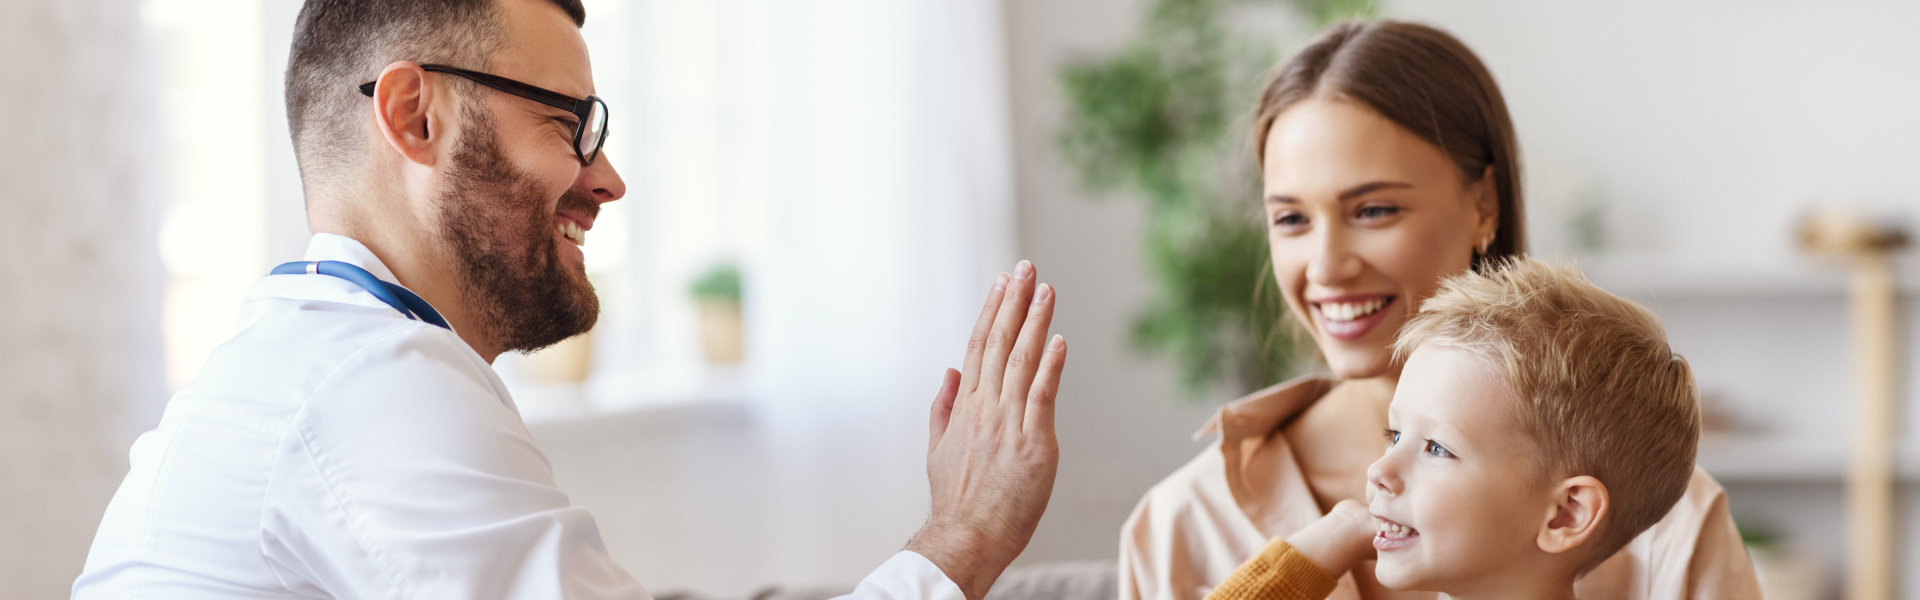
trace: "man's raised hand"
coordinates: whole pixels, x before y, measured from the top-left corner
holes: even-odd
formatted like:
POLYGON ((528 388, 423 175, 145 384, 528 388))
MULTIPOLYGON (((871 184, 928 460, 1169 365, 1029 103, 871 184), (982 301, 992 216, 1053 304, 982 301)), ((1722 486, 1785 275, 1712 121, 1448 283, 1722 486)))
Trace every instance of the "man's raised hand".
POLYGON ((928 522, 906 547, 929 558, 959 585, 968 598, 981 599, 1000 574, 1028 544, 1050 497, 1059 460, 1054 427, 1054 406, 1066 353, 1065 338, 1047 335, 1055 303, 1052 287, 1037 283, 1037 271, 1023 260, 1010 278, 1003 273, 992 288, 969 339, 962 372, 947 371, 931 411, 928 470, 933 506, 928 522))

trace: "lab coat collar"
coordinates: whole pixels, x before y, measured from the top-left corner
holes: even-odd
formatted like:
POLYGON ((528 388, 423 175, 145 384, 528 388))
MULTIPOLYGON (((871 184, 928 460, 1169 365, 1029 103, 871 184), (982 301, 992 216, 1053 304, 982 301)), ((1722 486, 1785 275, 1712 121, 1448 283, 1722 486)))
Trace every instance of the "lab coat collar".
MULTIPOLYGON (((292 275, 275 276, 269 275, 258 282, 249 294, 249 300, 268 298, 282 298, 339 302, 373 308, 383 311, 394 311, 391 307, 353 283, 332 277, 311 277, 292 275)), ((302 260, 311 261, 329 260, 344 262, 363 268, 381 280, 393 283, 400 283, 395 275, 372 251, 359 241, 342 235, 324 232, 313 234, 302 260)), ((448 331, 459 333, 449 325, 448 331)), ((395 311, 393 316, 404 317, 395 311)))
POLYGON ((303 259, 309 261, 332 260, 350 263, 365 269, 384 281, 400 283, 397 278, 372 251, 359 241, 337 234, 321 232, 313 234, 303 259))

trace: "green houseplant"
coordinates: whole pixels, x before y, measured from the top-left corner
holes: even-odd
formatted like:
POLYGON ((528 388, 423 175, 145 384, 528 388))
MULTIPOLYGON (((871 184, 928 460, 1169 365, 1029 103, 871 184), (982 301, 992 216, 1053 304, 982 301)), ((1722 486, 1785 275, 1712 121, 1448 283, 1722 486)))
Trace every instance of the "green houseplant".
POLYGON ((1262 4, 1293 8, 1319 26, 1376 12, 1375 0, 1154 0, 1140 30, 1113 53, 1070 61, 1058 70, 1068 110, 1055 142, 1088 191, 1105 194, 1119 192, 1143 202, 1149 218, 1143 241, 1154 294, 1132 323, 1131 340, 1137 350, 1175 361, 1190 397, 1200 397, 1225 376, 1243 391, 1278 381, 1293 372, 1307 353, 1286 324, 1285 305, 1269 273, 1265 232, 1258 217, 1258 182, 1244 129, 1261 80, 1278 56, 1272 47, 1230 27, 1233 11, 1262 4))
POLYGON ((743 359, 744 332, 742 306, 742 276, 739 267, 731 262, 722 262, 709 267, 689 284, 689 293, 696 305, 699 315, 704 357, 709 364, 722 365, 739 364, 743 359))

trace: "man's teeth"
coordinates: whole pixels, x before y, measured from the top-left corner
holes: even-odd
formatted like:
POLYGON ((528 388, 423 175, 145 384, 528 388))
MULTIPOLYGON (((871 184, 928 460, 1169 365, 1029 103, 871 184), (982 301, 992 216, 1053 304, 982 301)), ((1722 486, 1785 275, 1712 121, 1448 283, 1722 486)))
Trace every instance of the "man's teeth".
POLYGON ((1405 537, 1415 532, 1412 528, 1402 525, 1381 520, 1379 523, 1379 532, 1384 535, 1392 537, 1405 537))
POLYGON ((1330 319, 1340 321, 1350 321, 1372 315, 1384 305, 1387 299, 1383 298, 1377 298, 1371 300, 1350 303, 1340 302, 1330 302, 1320 304, 1321 312, 1330 319))
POLYGON ((577 224, 571 221, 561 221, 557 226, 558 232, 564 237, 578 246, 583 246, 585 242, 585 235, 586 231, 577 224))

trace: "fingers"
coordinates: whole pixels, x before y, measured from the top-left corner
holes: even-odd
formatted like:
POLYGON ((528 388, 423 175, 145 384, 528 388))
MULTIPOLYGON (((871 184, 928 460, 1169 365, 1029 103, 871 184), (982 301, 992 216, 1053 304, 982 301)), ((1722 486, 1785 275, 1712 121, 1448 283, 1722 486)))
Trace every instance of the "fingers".
POLYGON ((998 398, 1003 381, 1008 356, 1025 320, 1025 314, 1034 289, 1035 270, 1029 261, 1022 260, 1016 267, 1014 275, 1006 287, 991 328, 987 335, 976 389, 985 392, 980 396, 990 400, 998 398))
POLYGON ((962 392, 971 392, 977 387, 983 354, 986 346, 986 341, 1003 298, 1009 277, 1004 272, 998 276, 988 293, 985 303, 969 338, 958 388, 962 392))
POLYGON ((949 368, 944 373, 941 386, 937 392, 930 411, 929 454, 933 451, 943 437, 949 423, 954 402, 958 393, 960 377, 959 372, 949 368))
POLYGON ((1050 436, 1054 433, 1054 414, 1060 379, 1063 372, 1067 353, 1067 346, 1063 336, 1054 335, 1048 344, 1039 362, 1039 370, 1026 399, 1023 427, 1026 435, 1033 436, 1044 434, 1050 436))
POLYGON ((1017 340, 1007 359, 1007 366, 1001 388, 1009 419, 1014 422, 1020 422, 1023 418, 1026 402, 1048 334, 1054 305, 1054 291, 1050 285, 1040 284, 1030 304, 1017 340))

